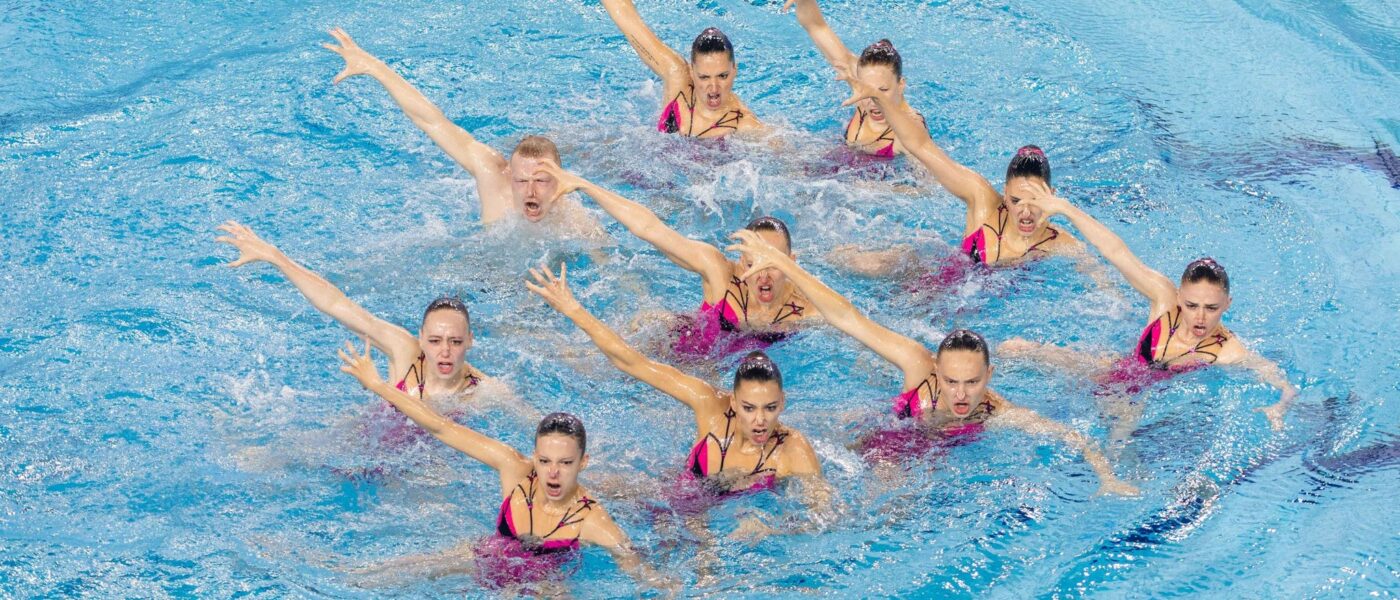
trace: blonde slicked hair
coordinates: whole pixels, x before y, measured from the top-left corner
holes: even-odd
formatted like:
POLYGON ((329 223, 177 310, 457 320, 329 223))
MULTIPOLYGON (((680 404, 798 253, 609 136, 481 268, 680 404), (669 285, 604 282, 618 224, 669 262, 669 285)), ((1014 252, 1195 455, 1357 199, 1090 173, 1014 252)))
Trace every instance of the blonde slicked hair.
POLYGON ((522 139, 514 149, 512 156, 518 156, 525 158, 541 159, 546 158, 552 160, 557 164, 561 163, 559 152, 555 143, 546 137, 535 135, 530 135, 522 139))

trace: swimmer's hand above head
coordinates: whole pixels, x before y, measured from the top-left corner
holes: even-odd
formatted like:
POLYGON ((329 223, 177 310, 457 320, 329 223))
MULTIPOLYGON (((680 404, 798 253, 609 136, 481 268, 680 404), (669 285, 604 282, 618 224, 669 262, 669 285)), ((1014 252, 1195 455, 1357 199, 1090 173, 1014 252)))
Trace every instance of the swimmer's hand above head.
POLYGON ((727 247, 728 251, 740 253, 752 261, 750 267, 743 273, 738 275, 739 279, 746 279, 759 272, 769 268, 775 268, 782 272, 791 274, 789 267, 796 265, 791 256, 768 243, 754 231, 743 229, 732 233, 729 238, 740 241, 727 247))
POLYGON ((339 46, 330 43, 322 44, 323 47, 341 56, 345 61, 346 65, 344 69, 333 78, 333 84, 337 84, 346 78, 356 75, 370 74, 373 69, 382 63, 381 61, 358 46, 354 41, 343 29, 337 27, 332 29, 328 33, 339 42, 339 46))
POLYGON ((578 191, 591 185, 588 181, 564 169, 551 159, 541 157, 538 161, 538 167, 532 175, 537 177, 543 175, 553 178, 557 183, 556 190, 551 201, 557 201, 565 195, 578 191))
POLYGON ((1056 195, 1054 190, 1042 180, 1031 178, 1021 178, 1014 189, 1007 191, 1020 200, 1018 202, 1039 210, 1041 215, 1037 223, 1037 228, 1042 227, 1050 217, 1063 214, 1072 206, 1069 201, 1056 195))
POLYGON ((851 67, 842 65, 834 68, 837 73, 836 79, 847 82, 852 91, 852 95, 842 103, 842 107, 848 107, 868 98, 872 99, 883 106, 887 103, 893 105, 892 98, 893 90, 883 92, 878 88, 859 79, 851 67))
POLYGON ((548 267, 543 265, 539 269, 531 268, 529 272, 535 283, 526 281, 525 286, 533 293, 539 296, 558 312, 567 316, 572 311, 582 309, 581 305, 574 296, 567 283, 567 265, 561 262, 559 274, 556 276, 548 267))
POLYGON ((218 230, 227 233, 228 235, 217 237, 215 241, 232 245, 239 251, 239 257, 235 260, 225 264, 229 267, 239 267, 252 262, 273 262, 285 255, 275 247, 262 239, 246 226, 231 220, 217 227, 218 230))

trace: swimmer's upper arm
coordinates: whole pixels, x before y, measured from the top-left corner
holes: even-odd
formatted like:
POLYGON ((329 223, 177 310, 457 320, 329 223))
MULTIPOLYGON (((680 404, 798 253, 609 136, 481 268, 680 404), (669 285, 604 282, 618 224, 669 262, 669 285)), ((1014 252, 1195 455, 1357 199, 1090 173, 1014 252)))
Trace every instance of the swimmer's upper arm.
POLYGON ((791 435, 793 436, 791 453, 789 458, 788 467, 789 472, 794 475, 808 475, 820 477, 822 473, 819 458, 805 437, 801 433, 794 431, 791 435))
POLYGON ((689 75, 688 65, 682 56, 663 42, 647 25, 638 12, 632 0, 601 0, 604 8, 642 60, 668 87, 684 84, 689 75))

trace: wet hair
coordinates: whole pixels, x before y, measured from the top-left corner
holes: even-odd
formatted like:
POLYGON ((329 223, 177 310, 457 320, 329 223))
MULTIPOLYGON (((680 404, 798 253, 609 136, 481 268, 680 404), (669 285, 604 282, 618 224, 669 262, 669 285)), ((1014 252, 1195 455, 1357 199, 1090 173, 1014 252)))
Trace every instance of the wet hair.
POLYGON ((587 436, 585 428, 582 422, 577 416, 563 412, 554 412, 544 417, 538 425, 535 438, 537 442, 542 436, 555 434, 567 436, 574 439, 579 446, 580 455, 586 454, 587 436))
POLYGON ((734 377, 734 389, 738 388, 741 382, 748 381, 762 383, 772 381, 782 388, 782 376, 777 366, 768 355, 761 351, 753 351, 744 357, 737 368, 734 377))
POLYGON ((532 158, 536 159, 549 158, 557 164, 561 163, 559 152, 555 143, 548 138, 536 135, 530 135, 522 139, 513 150, 512 156, 519 156, 523 158, 532 158))
POLYGON ((469 325, 471 320, 467 305, 458 296, 441 296, 431 302, 424 311, 423 320, 425 324, 429 315, 434 312, 440 310, 451 310, 460 313, 467 321, 469 325))
POLYGON ((884 65, 890 67, 897 79, 902 79, 902 58, 890 40, 882 39, 865 48, 859 57, 858 66, 884 65))
POLYGON ((980 334, 966 329, 957 329, 947 335, 939 345, 938 350, 940 354, 949 350, 958 350, 978 352, 984 357, 984 365, 990 366, 990 352, 986 341, 980 334))
POLYGON ((1186 268, 1181 278, 1181 284, 1193 283, 1203 280, 1221 286, 1228 295, 1230 291, 1229 277, 1224 267, 1212 258, 1204 257, 1191 262, 1186 268))
POLYGON ((1007 169, 1006 176, 1007 182, 1016 177, 1032 177, 1042 179, 1048 187, 1051 183, 1051 169, 1048 159, 1042 149, 1033 145, 1027 145, 1020 148, 1010 162, 1007 169))
POLYGON ((773 231, 781 233, 790 251, 791 249, 791 236, 789 228, 782 220, 772 216, 762 216, 751 221, 744 229, 755 232, 768 231, 773 231))
POLYGON ((706 54, 724 53, 732 63, 734 59, 734 51, 733 46, 726 34, 716 27, 709 27, 700 33, 694 40, 692 44, 691 62, 695 61, 698 56, 706 54))

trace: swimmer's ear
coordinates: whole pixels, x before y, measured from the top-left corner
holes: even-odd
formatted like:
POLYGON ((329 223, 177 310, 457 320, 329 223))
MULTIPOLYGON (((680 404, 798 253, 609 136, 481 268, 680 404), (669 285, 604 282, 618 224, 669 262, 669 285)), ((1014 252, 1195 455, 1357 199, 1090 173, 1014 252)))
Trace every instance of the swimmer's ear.
POLYGON ((579 469, 582 470, 588 466, 590 455, 585 452, 580 461, 579 469))

